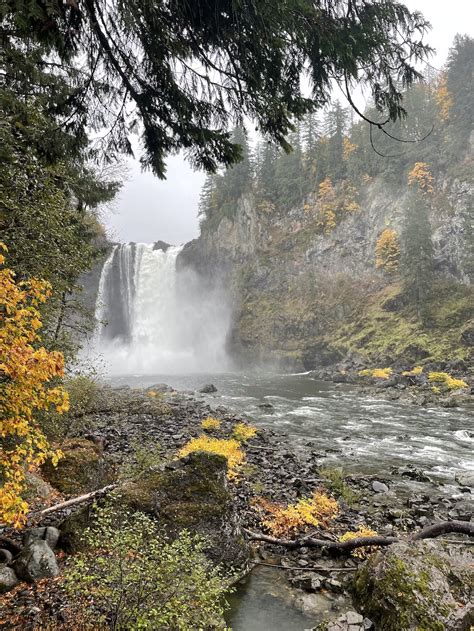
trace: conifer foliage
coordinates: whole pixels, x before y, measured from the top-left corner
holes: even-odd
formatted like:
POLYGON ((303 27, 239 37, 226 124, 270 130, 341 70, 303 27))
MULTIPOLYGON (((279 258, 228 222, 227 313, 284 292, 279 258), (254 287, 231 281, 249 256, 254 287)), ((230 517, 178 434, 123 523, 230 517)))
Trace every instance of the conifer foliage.
POLYGON ((100 0, 4 0, 0 10, 0 64, 4 71, 1 78, 19 92, 38 93, 50 109, 60 114, 62 126, 73 132, 73 137, 82 142, 88 129, 102 131, 100 147, 110 157, 119 153, 132 154, 131 134, 142 128, 142 164, 161 177, 165 176, 165 155, 183 148, 194 165, 213 171, 219 165, 228 166, 239 159, 239 150, 227 129, 246 116, 253 120, 263 135, 284 146, 294 118, 327 104, 334 78, 344 86, 356 81, 369 87, 376 107, 394 120, 403 114, 400 87, 411 84, 419 75, 413 66, 430 51, 420 40, 429 25, 418 12, 410 12, 403 4, 384 0, 274 0, 200 0, 195 2, 138 0, 105 3, 100 0), (303 71, 307 71, 312 90, 311 99, 302 94, 300 78, 303 71))

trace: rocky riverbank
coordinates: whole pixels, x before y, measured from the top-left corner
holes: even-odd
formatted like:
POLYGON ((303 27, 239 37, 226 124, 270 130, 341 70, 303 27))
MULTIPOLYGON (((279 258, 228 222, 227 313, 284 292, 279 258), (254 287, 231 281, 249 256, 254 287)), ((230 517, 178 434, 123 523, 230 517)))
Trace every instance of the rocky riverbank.
MULTIPOLYGON (((77 420, 73 436, 62 443, 64 457, 56 470, 46 465, 41 475, 67 498, 115 483, 121 488, 121 503, 151 514, 171 531, 185 527, 205 535, 210 541, 208 553, 214 560, 236 566, 241 571, 257 565, 271 565, 286 575, 292 603, 318 624, 325 619, 334 621, 329 629, 373 629, 381 613, 364 605, 371 616, 361 617, 353 608, 361 610, 363 600, 354 589, 354 575, 364 561, 365 553, 335 555, 330 549, 302 545, 295 549, 267 543, 252 544, 253 552, 249 555, 246 532, 268 532, 262 505, 293 506, 318 491, 337 501, 337 509, 330 522, 310 528, 310 535, 335 543, 346 534, 368 531, 387 537, 400 537, 441 520, 472 520, 472 481, 470 477, 459 478, 459 493, 447 498, 422 471, 408 466, 377 477, 360 475, 345 476, 340 469, 326 470, 322 465, 325 453, 310 449, 296 452, 289 448, 282 434, 260 429, 241 440, 239 448, 244 455, 236 477, 227 481, 218 457, 205 462, 191 455, 177 460, 180 450, 192 440, 204 435, 217 440, 235 440, 237 426, 248 427, 248 419, 213 404, 200 394, 176 392, 162 383, 143 390, 105 388, 91 408, 77 420), (205 429, 204 419, 219 421, 205 429), (351 593, 357 593, 351 605, 351 593)), ((70 554, 88 519, 88 509, 81 504, 32 519, 29 527, 51 527, 59 529, 59 567, 35 584, 19 583, 4 598, 3 628, 37 629, 47 620, 65 628, 60 616, 67 620, 60 583, 54 577, 60 571, 64 553, 70 554)), ((3 538, 19 546, 13 554, 24 556, 28 541, 21 543, 18 534, 4 531, 3 538)), ((461 547, 462 537, 451 535, 452 544, 431 544, 456 550, 461 547)), ((19 559, 11 556, 4 567, 14 571, 19 559)), ((456 596, 459 603, 467 600, 462 589, 456 596)), ((445 625, 431 629, 454 629, 459 627, 445 625)))

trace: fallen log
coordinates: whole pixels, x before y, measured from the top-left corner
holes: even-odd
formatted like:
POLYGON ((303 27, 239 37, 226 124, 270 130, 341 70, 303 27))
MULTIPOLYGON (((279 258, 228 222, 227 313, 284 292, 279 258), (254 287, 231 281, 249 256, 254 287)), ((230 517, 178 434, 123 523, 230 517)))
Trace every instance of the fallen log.
MULTIPOLYGON (((243 529, 250 541, 261 541, 275 545, 279 545, 291 549, 296 549, 302 547, 316 547, 343 552, 348 552, 361 547, 382 546, 388 546, 403 540, 397 537, 375 535, 377 536, 358 537, 344 542, 306 537, 294 540, 281 539, 260 533, 256 533, 247 529, 243 529)), ((434 538, 444 534, 452 533, 465 534, 469 536, 474 536, 474 523, 463 521, 454 520, 452 521, 444 521, 427 527, 411 536, 408 541, 415 541, 434 538)))
POLYGON ((52 506, 32 514, 36 517, 45 515, 65 508, 77 505, 106 494, 113 490, 118 486, 115 484, 110 484, 100 489, 75 497, 52 506))

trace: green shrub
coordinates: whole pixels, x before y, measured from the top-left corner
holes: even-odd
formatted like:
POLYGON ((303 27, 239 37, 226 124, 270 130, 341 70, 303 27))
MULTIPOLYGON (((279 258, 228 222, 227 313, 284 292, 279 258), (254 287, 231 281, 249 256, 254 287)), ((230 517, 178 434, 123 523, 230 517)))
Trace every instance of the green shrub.
POLYGON ((342 499, 348 505, 354 504, 359 499, 359 494, 350 487, 345 480, 342 468, 323 468, 320 472, 321 476, 324 478, 329 489, 335 493, 337 497, 342 499))
POLYGON ((163 449, 156 443, 149 445, 151 446, 144 447, 137 443, 132 444, 132 453, 126 459, 120 468, 119 475, 119 479, 124 480, 138 480, 144 472, 152 468, 157 467, 163 462, 163 449))
POLYGON ((228 579, 203 557, 203 541, 184 530, 175 541, 168 540, 161 532, 153 519, 142 513, 129 513, 107 506, 96 510, 92 526, 85 531, 84 536, 87 551, 70 558, 66 571, 66 584, 69 595, 86 614, 87 618, 99 628, 103 625, 114 630, 157 629, 180 631, 192 629, 226 629, 223 616, 228 579))

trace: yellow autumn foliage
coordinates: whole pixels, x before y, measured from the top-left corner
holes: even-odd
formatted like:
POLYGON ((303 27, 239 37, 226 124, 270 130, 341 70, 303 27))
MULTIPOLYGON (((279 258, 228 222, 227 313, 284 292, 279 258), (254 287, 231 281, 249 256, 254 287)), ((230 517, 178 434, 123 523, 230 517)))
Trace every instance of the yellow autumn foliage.
POLYGON ((69 405, 68 395, 57 382, 64 372, 64 360, 62 354, 54 351, 50 352, 39 346, 40 338, 38 331, 42 325, 38 306, 49 298, 51 288, 47 282, 36 279, 17 282, 13 271, 5 266, 6 245, 0 243, 0 442, 0 521, 20 528, 25 522, 28 505, 23 497, 26 472, 49 458, 56 464, 61 454, 51 448, 35 417, 35 413, 52 409, 59 413, 67 412, 69 405))
POLYGON ((253 437, 257 434, 257 428, 253 426, 243 422, 242 422, 235 425, 233 431, 233 437, 240 442, 245 442, 253 437))
POLYGON ((408 371, 403 371, 402 374, 404 376, 414 376, 422 374, 423 370, 423 367, 421 366, 415 366, 412 370, 408 371))
POLYGON ((221 425, 221 421, 219 419, 209 416, 201 422, 201 425, 202 429, 207 430, 217 430, 219 429, 221 425))
POLYGON ((445 122, 445 121, 449 120, 450 114, 451 109, 453 104, 453 100, 449 91, 447 87, 447 73, 443 72, 440 76, 435 94, 435 98, 438 106, 440 119, 445 122))
POLYGON ((336 226, 336 215, 337 203, 336 194, 330 178, 327 177, 320 183, 317 201, 319 214, 318 223, 325 234, 330 234, 336 226))
POLYGON ((460 379, 457 379, 445 372, 430 372, 428 376, 430 382, 440 384, 449 390, 459 389, 468 387, 468 384, 464 381, 460 379))
POLYGON ((427 164, 423 162, 416 162, 411 170, 408 175, 408 185, 418 185, 419 189, 426 195, 434 193, 434 179, 429 169, 427 164))
POLYGON ((389 379, 392 373, 392 368, 386 368, 364 369, 358 372, 358 376, 368 376, 381 379, 389 379))
POLYGON ((357 145, 351 142, 349 138, 346 135, 343 139, 343 161, 347 161, 353 152, 357 149, 357 145))
MULTIPOLYGON (((339 537, 339 541, 343 542, 363 537, 376 536, 379 534, 377 532, 366 526, 360 526, 357 531, 348 531, 339 537)), ((377 549, 374 547, 364 547, 366 548, 357 549, 352 551, 353 555, 359 558, 365 558, 377 549)))
POLYGON ((178 453, 178 457, 183 457, 196 452, 202 451, 215 454, 220 455, 226 458, 228 466, 228 475, 229 479, 236 479, 241 468, 245 463, 245 454, 241 448, 240 443, 234 439, 218 439, 202 435, 192 439, 181 448, 178 453))
POLYGON ((293 534, 309 526, 318 527, 326 527, 330 521, 338 515, 339 509, 337 501, 322 492, 315 491, 310 497, 304 498, 300 498, 296 503, 285 506, 281 504, 270 502, 264 498, 260 498, 257 503, 258 507, 263 510, 266 515, 262 520, 262 524, 275 536, 285 536, 293 534))
POLYGON ((398 236, 395 230, 387 228, 381 234, 377 241, 375 249, 375 264, 377 269, 381 269, 387 273, 392 274, 396 272, 399 266, 400 254, 400 245, 398 236))

